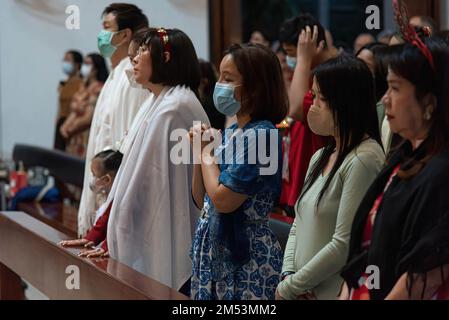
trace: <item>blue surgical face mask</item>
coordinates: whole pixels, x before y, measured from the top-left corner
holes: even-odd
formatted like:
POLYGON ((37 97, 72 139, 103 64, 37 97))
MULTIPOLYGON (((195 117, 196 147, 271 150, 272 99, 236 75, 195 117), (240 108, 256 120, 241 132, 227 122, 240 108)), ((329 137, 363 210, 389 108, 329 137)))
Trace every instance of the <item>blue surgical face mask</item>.
POLYGON ((102 30, 98 35, 98 48, 101 54, 104 58, 111 58, 117 49, 117 47, 113 46, 111 42, 113 37, 117 32, 113 32, 105 30, 102 30))
POLYGON ((289 68, 293 70, 296 68, 297 63, 297 59, 298 58, 294 57, 287 56, 286 58, 286 62, 289 68))
POLYGON ((74 71, 74 67, 73 63, 69 63, 71 62, 64 61, 63 64, 63 72, 67 75, 72 75, 74 71))
POLYGON ((217 110, 221 113, 227 116, 232 117, 236 115, 240 111, 241 107, 241 103, 235 99, 235 88, 240 87, 229 84, 217 83, 215 87, 213 98, 214 100, 214 104, 217 110))

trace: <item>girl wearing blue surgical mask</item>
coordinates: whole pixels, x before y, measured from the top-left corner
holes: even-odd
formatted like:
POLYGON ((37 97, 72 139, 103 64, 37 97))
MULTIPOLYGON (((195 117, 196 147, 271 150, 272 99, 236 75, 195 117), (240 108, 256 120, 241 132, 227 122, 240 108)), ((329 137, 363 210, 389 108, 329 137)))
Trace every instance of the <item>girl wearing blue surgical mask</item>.
POLYGON ((280 279, 282 260, 282 248, 268 225, 269 214, 278 198, 281 190, 281 151, 278 133, 275 127, 286 115, 288 110, 288 101, 280 64, 275 54, 270 50, 260 45, 235 45, 230 48, 220 67, 220 76, 214 92, 214 103, 218 111, 229 117, 236 116, 237 123, 228 128, 222 140, 219 132, 204 125, 190 129, 190 135, 194 148, 194 155, 199 164, 195 165, 192 192, 196 204, 203 212, 198 222, 191 254, 193 274, 191 281, 191 297, 196 300, 265 300, 274 299, 276 287, 280 279), (214 154, 204 142, 200 148, 195 148, 195 141, 207 140, 211 136, 216 137, 218 144, 214 154), (262 161, 260 154, 268 156, 271 162, 276 164, 272 172, 263 172, 269 165, 262 161))
POLYGON ((80 73, 81 68, 83 61, 83 56, 77 51, 72 50, 65 53, 62 63, 61 70, 67 77, 66 81, 61 81, 58 89, 59 93, 59 107, 56 122, 56 132, 54 145, 55 149, 65 151, 66 147, 66 142, 64 137, 60 133, 60 129, 70 113, 70 106, 72 99, 75 94, 83 84, 83 80, 80 73))

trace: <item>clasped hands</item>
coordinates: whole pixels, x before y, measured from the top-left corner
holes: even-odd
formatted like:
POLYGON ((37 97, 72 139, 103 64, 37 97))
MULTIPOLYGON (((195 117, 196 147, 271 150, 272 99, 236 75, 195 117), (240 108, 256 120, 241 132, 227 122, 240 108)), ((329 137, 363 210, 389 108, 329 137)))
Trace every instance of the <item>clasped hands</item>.
POLYGON ((190 129, 188 136, 190 143, 193 148, 193 152, 195 163, 200 164, 202 163, 211 164, 215 162, 214 150, 221 144, 221 140, 222 134, 221 130, 217 130, 204 123, 200 125, 196 125, 190 129))

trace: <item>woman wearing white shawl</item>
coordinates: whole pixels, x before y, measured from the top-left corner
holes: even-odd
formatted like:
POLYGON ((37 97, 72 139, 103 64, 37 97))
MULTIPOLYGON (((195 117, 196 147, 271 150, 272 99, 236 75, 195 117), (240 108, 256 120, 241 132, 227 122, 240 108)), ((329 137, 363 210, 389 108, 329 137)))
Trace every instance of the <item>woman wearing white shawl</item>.
MULTIPOLYGON (((109 200, 113 202, 108 228, 107 238, 110 256, 144 274, 172 288, 179 289, 190 279, 191 269, 189 254, 196 220, 199 213, 191 197, 192 165, 176 164, 171 158, 172 151, 181 136, 180 132, 188 132, 194 121, 209 123, 207 116, 195 94, 200 82, 200 70, 195 50, 191 40, 180 30, 151 29, 148 34, 135 60, 134 70, 136 81, 153 92, 154 96, 151 102, 135 123, 121 150, 125 153, 122 166, 116 178, 109 200)), ((189 146, 189 140, 185 139, 185 144, 189 146)))

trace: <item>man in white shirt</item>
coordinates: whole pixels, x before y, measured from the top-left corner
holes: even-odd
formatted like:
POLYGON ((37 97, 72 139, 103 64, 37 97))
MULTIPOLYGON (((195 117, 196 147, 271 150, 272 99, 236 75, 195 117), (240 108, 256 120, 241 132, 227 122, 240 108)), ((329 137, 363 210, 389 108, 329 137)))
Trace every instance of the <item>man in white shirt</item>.
POLYGON ((83 237, 92 226, 98 204, 95 194, 90 190, 89 186, 92 176, 90 165, 94 156, 108 147, 115 147, 123 139, 130 127, 139 109, 150 96, 148 91, 131 86, 125 71, 133 68, 128 57, 128 49, 134 34, 141 29, 148 28, 148 19, 139 8, 131 4, 115 3, 107 7, 103 13, 103 29, 98 36, 98 46, 101 53, 105 58, 109 58, 113 69, 103 88, 97 103, 93 117, 88 145, 84 178, 84 183, 78 217, 78 235, 83 237))

